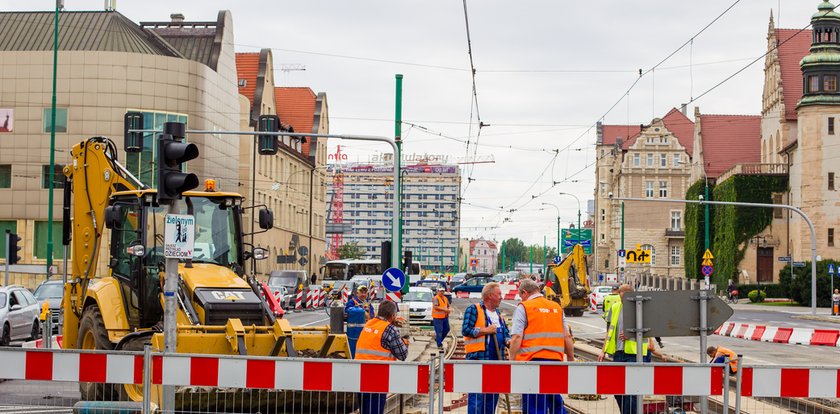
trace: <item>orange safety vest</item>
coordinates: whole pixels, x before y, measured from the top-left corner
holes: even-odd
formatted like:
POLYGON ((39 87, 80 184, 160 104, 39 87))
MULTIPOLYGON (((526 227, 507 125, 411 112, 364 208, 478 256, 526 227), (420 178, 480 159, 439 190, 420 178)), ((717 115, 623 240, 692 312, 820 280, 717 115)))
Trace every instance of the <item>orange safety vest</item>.
POLYGON ((560 305, 543 297, 539 297, 519 303, 525 308, 528 325, 523 332, 520 351, 515 360, 526 361, 536 358, 541 358, 561 361, 565 359, 565 339, 563 315, 563 310, 560 305))
MULTIPOLYGON (((468 336, 464 336, 463 339, 465 346, 465 352, 467 353, 482 352, 486 350, 485 341, 485 336, 472 337, 468 336)), ((476 322, 473 328, 482 328, 486 326, 486 323, 484 309, 478 304, 474 304, 477 311, 477 315, 476 322)))
MULTIPOLYGON (((446 297, 441 294, 437 294, 436 297, 439 302, 438 307, 447 308, 449 305, 446 297)), ((447 314, 448 313, 436 310, 433 306, 432 315, 433 319, 442 319, 447 318, 447 314)))
POLYGON ((395 361, 396 359, 392 352, 386 349, 382 345, 382 337, 386 328, 391 324, 389 322, 379 318, 374 318, 366 322, 364 327, 361 332, 356 345, 355 355, 354 359, 361 360, 372 360, 395 361))
POLYGON ((715 359, 720 356, 728 356, 730 361, 730 369, 733 373, 737 371, 737 358, 738 360, 737 354, 733 351, 718 345, 716 353, 714 360, 715 359))

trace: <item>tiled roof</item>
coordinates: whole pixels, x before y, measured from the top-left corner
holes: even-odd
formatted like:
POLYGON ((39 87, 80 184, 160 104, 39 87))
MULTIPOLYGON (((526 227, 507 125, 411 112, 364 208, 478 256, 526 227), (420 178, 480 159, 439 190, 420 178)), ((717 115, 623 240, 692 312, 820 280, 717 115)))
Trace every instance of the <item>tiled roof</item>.
POLYGON ((797 120, 796 107, 803 94, 802 74, 800 66, 801 59, 809 54, 812 38, 812 30, 784 29, 776 29, 775 34, 778 47, 778 54, 781 73, 786 120, 797 120))
POLYGON ((694 131, 695 127, 694 122, 685 116, 682 112, 675 108, 673 108, 662 119, 665 126, 678 140, 685 148, 688 155, 692 157, 693 151, 694 131))
POLYGON ((485 242, 488 246, 488 247, 492 249, 496 249, 497 245, 492 241, 481 238, 474 240, 470 240, 470 253, 473 250, 478 242, 485 242))
MULTIPOLYGON (((277 113, 282 123, 291 125, 295 132, 308 133, 318 133, 313 128, 316 103, 316 95, 309 87, 275 87, 275 96, 277 113)), ((302 146, 302 153, 308 157, 311 139, 308 139, 302 146)))
POLYGON ((239 93, 247 97, 253 106, 259 65, 260 53, 236 53, 236 62, 238 85, 239 93), (241 86, 244 79, 245 85, 241 86))
POLYGON ((600 145, 614 145, 617 139, 621 139, 623 143, 622 145, 623 149, 628 149, 628 141, 640 133, 640 125, 602 125, 602 139, 600 145))
POLYGON ((761 136, 761 116, 725 115, 700 115, 699 119, 703 149, 704 167, 708 177, 715 178, 736 164, 743 163, 756 163, 761 162, 760 146, 761 136))
MULTIPOLYGON (((160 41, 120 13, 112 11, 71 11, 59 13, 59 51, 107 51, 169 56, 179 56, 178 52, 164 41, 160 41)), ((48 51, 53 49, 53 38, 54 12, 0 12, 0 51, 48 51)))

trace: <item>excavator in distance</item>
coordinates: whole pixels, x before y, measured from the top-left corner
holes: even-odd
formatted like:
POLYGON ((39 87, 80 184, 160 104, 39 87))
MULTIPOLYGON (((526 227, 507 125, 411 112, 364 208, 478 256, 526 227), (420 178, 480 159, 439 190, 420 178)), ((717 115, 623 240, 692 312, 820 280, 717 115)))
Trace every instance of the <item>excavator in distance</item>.
MULTIPOLYGON (((242 223, 243 197, 235 193, 215 191, 215 184, 210 181, 204 191, 186 191, 170 206, 160 205, 158 191, 142 183, 118 162, 116 145, 108 138, 97 137, 84 140, 71 149, 72 162, 63 169, 70 185, 65 186, 65 232, 70 222, 70 209, 72 205, 72 278, 65 284, 62 304, 64 317, 63 334, 65 348, 89 350, 118 350, 141 351, 144 343, 152 343, 154 352, 163 351, 164 278, 164 231, 167 214, 187 214, 193 217, 195 225, 193 257, 179 260, 177 298, 177 353, 187 353, 275 356, 299 356, 308 352, 321 357, 350 358, 347 336, 330 334, 328 327, 292 327, 287 320, 276 317, 264 298, 261 284, 244 270, 247 260, 264 258, 268 252, 257 247, 246 248, 242 223), (102 244, 109 246, 108 276, 96 277, 98 257, 102 244)), ((142 384, 116 385, 80 382, 81 400, 117 400, 142 401, 142 384)), ((263 207, 259 212, 259 227, 267 231, 274 224, 271 211, 263 207)), ((152 390, 153 400, 160 400, 160 386, 152 390)), ((178 391, 176 407, 183 407, 182 390, 178 391)))
POLYGON ((580 317, 588 307, 588 298, 591 292, 587 274, 587 263, 584 248, 578 243, 561 263, 549 265, 546 280, 545 295, 547 299, 554 301, 561 305, 566 315, 580 317), (554 289, 559 289, 556 293, 554 289))

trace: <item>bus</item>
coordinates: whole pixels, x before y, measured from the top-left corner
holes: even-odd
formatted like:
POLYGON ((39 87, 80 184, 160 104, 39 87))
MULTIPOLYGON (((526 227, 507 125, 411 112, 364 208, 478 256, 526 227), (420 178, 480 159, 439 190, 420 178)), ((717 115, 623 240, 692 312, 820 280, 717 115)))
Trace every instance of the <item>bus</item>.
MULTIPOLYGON (((384 271, 379 260, 359 259, 344 259, 328 261, 321 269, 323 286, 329 287, 335 291, 343 289, 345 285, 352 289, 363 283, 370 285, 379 286, 381 282, 381 278, 384 271)), ((412 284, 420 279, 422 267, 419 263, 414 262, 412 265, 412 270, 409 275, 409 283, 412 284)))

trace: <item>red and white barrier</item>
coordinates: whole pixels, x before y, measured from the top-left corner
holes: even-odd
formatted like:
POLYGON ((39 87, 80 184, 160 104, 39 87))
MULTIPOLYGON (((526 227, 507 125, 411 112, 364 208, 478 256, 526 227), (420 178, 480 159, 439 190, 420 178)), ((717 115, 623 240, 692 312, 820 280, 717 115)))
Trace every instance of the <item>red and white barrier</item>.
MULTIPOLYGON (((371 392, 416 394, 429 393, 429 366, 412 363, 390 363, 320 360, 307 361, 258 358, 178 355, 161 357, 153 356, 152 383, 166 385, 275 389, 302 391, 371 392)), ((0 378, 5 379, 86 382, 127 383, 141 384, 143 376, 143 355, 122 353, 99 353, 71 351, 58 352, 48 351, 0 350, 0 378)))
POLYGON ((342 302, 346 304, 347 303, 349 299, 350 291, 349 287, 345 285, 343 289, 342 290, 342 302))
POLYGON ((319 305, 321 308, 326 307, 327 297, 327 293, 326 289, 320 289, 319 292, 320 292, 319 305))
POLYGON ((723 368, 706 365, 685 366, 676 364, 635 366, 614 363, 606 364, 519 364, 515 363, 489 364, 463 362, 445 365, 445 391, 467 393, 545 393, 568 394, 607 394, 690 395, 705 396, 723 394, 723 368))
POLYGON ((296 296, 295 303, 295 311, 301 311, 302 309, 303 291, 299 290, 296 296))
POLYGON ((819 398, 840 398, 840 385, 838 381, 840 377, 840 371, 836 368, 790 368, 768 367, 744 367, 742 375, 742 395, 746 397, 796 397, 819 398))
POLYGON ((803 328, 793 327, 780 327, 732 322, 727 322, 715 331, 715 334, 748 340, 789 344, 811 345, 834 346, 840 347, 840 330, 803 328))
POLYGON ((597 302, 594 296, 590 296, 590 311, 595 312, 597 312, 597 302))
MULTIPOLYGON (((40 339, 29 341, 22 343, 22 348, 28 348, 41 349, 45 348, 44 343, 44 339, 40 337, 40 339)), ((62 335, 52 335, 52 349, 61 349, 63 346, 62 335)))

